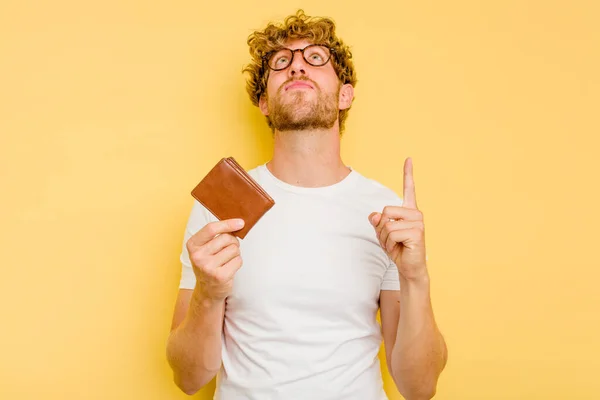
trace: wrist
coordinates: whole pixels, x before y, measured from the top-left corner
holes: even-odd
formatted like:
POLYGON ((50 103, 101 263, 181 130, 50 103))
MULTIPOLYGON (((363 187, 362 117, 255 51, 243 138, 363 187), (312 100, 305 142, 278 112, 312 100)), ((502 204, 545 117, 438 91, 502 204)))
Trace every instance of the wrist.
POLYGON ((399 278, 400 280, 400 285, 402 291, 404 289, 414 291, 429 291, 430 283, 430 278, 428 273, 426 270, 421 274, 408 278, 404 277, 400 274, 399 278))
POLYGON ((204 310, 211 309, 219 306, 223 304, 225 299, 216 298, 209 295, 203 290, 200 285, 197 285, 193 292, 192 299, 192 305, 196 308, 204 310))
POLYGON ((210 324, 210 321, 214 321, 220 318, 224 315, 225 301, 207 297, 206 294, 201 291, 197 285, 192 294, 188 310, 186 316, 182 322, 184 329, 188 329, 192 331, 196 331, 200 330, 205 331, 207 328, 207 323, 210 324))

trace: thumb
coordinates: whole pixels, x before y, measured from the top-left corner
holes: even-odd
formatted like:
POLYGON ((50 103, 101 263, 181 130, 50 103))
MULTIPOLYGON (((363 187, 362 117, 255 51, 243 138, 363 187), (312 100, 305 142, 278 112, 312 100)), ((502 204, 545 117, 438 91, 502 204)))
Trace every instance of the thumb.
POLYGON ((369 220, 371 224, 375 227, 376 226, 379 224, 381 218, 381 214, 377 212, 374 212, 369 215, 369 220))

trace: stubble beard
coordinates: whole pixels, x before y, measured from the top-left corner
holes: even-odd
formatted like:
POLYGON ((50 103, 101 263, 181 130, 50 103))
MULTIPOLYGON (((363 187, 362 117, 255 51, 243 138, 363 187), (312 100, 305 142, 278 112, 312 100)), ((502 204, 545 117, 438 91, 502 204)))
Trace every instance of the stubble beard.
POLYGON ((338 117, 338 93, 329 93, 325 94, 319 91, 317 97, 312 99, 308 90, 295 90, 284 97, 279 95, 268 102, 269 113, 272 125, 277 131, 283 131, 321 129, 329 129, 333 127, 338 117))

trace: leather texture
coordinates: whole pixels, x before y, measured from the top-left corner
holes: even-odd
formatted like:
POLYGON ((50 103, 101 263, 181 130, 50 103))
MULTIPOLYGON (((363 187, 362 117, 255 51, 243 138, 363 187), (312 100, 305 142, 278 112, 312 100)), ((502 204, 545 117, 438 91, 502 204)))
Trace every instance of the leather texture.
POLYGON ((220 160, 191 192, 192 196, 214 215, 217 219, 222 220, 233 218, 242 218, 245 222, 244 227, 240 230, 231 233, 242 239, 259 220, 275 203, 271 197, 237 162, 232 156, 220 160))

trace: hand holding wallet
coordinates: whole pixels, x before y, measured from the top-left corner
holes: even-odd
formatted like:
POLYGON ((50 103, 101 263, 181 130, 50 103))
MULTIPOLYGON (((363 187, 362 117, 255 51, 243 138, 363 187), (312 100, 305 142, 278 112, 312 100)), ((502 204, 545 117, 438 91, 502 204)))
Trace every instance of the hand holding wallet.
POLYGON ((269 195, 231 156, 220 160, 191 192, 192 196, 219 220, 235 218, 242 218, 245 222, 244 228, 231 233, 242 239, 258 221, 275 203, 269 195))

